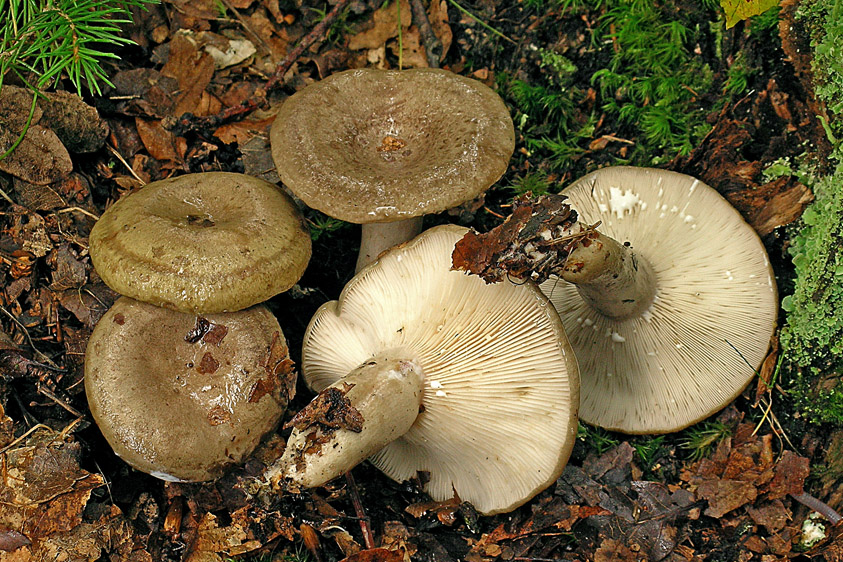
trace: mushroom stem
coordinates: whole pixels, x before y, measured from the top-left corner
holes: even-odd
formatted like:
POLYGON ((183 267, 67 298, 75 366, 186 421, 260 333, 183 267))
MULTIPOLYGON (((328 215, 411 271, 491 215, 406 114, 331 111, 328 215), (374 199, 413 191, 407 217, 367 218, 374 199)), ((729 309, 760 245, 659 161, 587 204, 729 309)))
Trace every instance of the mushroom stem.
POLYGON ((423 392, 424 375, 421 367, 403 350, 394 350, 379 355, 364 363, 324 390, 303 410, 290 423, 294 428, 288 440, 284 454, 266 473, 275 488, 315 487, 321 485, 346 472, 408 431, 418 416, 423 392))
POLYGON ((419 216, 386 223, 370 223, 362 225, 361 243, 355 272, 359 272, 364 267, 377 259, 380 254, 394 246, 404 243, 412 239, 420 233, 422 229, 423 217, 419 216))
MULTIPOLYGON (((652 267, 642 256, 636 254, 628 243, 622 244, 598 231, 595 236, 581 240, 571 251, 563 265, 560 275, 565 281, 575 284, 582 298, 592 307, 608 317, 619 320, 630 318, 641 314, 652 304, 656 291, 656 280, 652 267)), ((578 222, 571 231, 577 232, 581 228, 578 222)))

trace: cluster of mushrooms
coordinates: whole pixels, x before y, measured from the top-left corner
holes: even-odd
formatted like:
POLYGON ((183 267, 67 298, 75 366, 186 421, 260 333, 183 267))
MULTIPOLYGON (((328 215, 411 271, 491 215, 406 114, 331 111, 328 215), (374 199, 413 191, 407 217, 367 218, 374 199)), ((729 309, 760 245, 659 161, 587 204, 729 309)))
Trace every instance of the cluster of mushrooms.
MULTIPOLYGON (((283 184, 307 205, 336 218, 363 225, 358 270, 336 301, 325 303, 315 314, 304 335, 301 373, 317 397, 291 420, 292 431, 284 454, 268 470, 265 478, 280 490, 322 485, 366 459, 399 482, 424 473, 425 490, 437 501, 457 496, 485 514, 510 511, 557 480, 574 446, 578 420, 629 433, 662 433, 681 429, 719 410, 745 388, 764 356, 775 325, 778 298, 770 266, 758 236, 723 198, 698 180, 677 173, 624 167, 599 169, 564 190, 579 220, 533 233, 541 243, 522 249, 540 262, 548 245, 567 240, 571 255, 541 287, 531 281, 491 283, 452 268, 454 248, 470 231, 454 224, 422 231, 421 215, 440 212, 482 195, 505 171, 514 148, 514 130, 507 108, 496 94, 481 83, 440 69, 389 71, 362 69, 338 73, 298 92, 283 102, 271 132, 272 153, 283 184)), ((233 372, 224 384, 239 397, 203 399, 202 353, 222 345, 196 335, 200 322, 229 326, 229 316, 267 310, 259 306, 235 313, 289 287, 301 275, 309 253, 297 246, 304 237, 293 205, 273 185, 265 188, 284 210, 246 201, 238 189, 255 189, 259 181, 229 174, 206 174, 153 183, 110 207, 91 234, 91 256, 103 280, 119 292, 154 304, 115 305, 95 329, 86 358, 86 388, 94 416, 117 453, 140 470, 185 480, 209 479, 250 452, 262 435, 277 423, 291 389, 273 387, 273 415, 264 415, 247 439, 225 433, 265 414, 235 414, 235 410, 255 406, 250 399, 278 356, 266 335, 256 361, 222 360, 233 372), (188 397, 200 420, 191 423, 169 398, 153 432, 185 449, 230 439, 232 444, 207 467, 160 466, 158 449, 120 431, 124 404, 111 401, 114 385, 129 386, 124 400, 188 397), (155 341, 131 343, 142 331, 164 339, 158 306, 185 317, 171 338, 188 353, 175 352, 167 365, 154 365, 173 345, 155 341), (232 206, 248 232, 226 233, 210 202, 232 206), (163 247, 158 227, 175 229, 183 239, 210 233, 192 249, 163 247), (209 423, 208 413, 221 405, 227 411, 224 424, 209 423), (130 378, 111 365, 144 362, 130 378), (245 298, 240 283, 260 286, 259 296, 245 298), (295 263, 293 273, 263 272, 282 263, 295 263), (127 213, 133 202, 147 214, 141 219, 127 213), (236 264, 233 275, 220 279, 230 259, 236 264), (204 183, 234 183, 210 193, 204 183), (236 304, 218 302, 222 294, 235 295, 236 304)))
POLYGON ((151 183, 113 204, 96 223, 90 235, 90 257, 101 279, 121 296, 97 324, 87 346, 85 360, 85 389, 92 415, 115 453, 135 468, 169 481, 196 481, 214 479, 252 453, 265 433, 275 428, 293 394, 296 380, 279 322, 262 302, 289 288, 302 276, 311 254, 310 238, 296 204, 275 185, 243 174, 217 172, 183 176, 151 183))

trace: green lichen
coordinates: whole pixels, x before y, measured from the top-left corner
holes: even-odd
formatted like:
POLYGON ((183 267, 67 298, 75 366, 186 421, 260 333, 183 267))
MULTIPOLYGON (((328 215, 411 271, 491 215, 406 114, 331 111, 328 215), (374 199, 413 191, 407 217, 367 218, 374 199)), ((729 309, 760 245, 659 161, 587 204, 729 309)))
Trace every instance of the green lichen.
POLYGON ((824 102, 828 110, 827 135, 836 145, 832 156, 837 165, 832 173, 808 182, 817 199, 802 215, 802 228, 792 241, 790 248, 796 275, 793 293, 784 298, 782 305, 787 314, 787 321, 780 337, 786 364, 792 373, 791 384, 797 407, 809 420, 843 425, 843 325, 843 194, 843 146, 838 140, 843 132, 843 4, 840 0, 808 0, 801 6, 800 15, 813 31, 814 69, 817 96, 824 102))

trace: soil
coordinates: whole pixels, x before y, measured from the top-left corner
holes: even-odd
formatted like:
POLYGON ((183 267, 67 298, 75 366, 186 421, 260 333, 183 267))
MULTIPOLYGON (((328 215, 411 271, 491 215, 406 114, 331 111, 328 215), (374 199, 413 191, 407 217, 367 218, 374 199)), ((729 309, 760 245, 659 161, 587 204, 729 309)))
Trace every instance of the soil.
MULTIPOLYGON (((843 534, 825 518, 823 538, 806 546, 807 497, 824 501, 832 519, 843 500, 840 485, 843 433, 803 423, 780 386, 767 387, 779 351, 775 344, 756 384, 701 429, 725 428, 708 448, 688 446, 700 433, 637 438, 585 427, 566 470, 556 484, 510 514, 483 517, 459 498, 435 503, 422 493, 423 479, 396 484, 366 463, 325 487, 278 496, 259 486, 259 475, 284 446, 285 425, 314 395, 301 383, 278 431, 244 464, 213 483, 170 484, 136 471, 115 456, 90 417, 82 383, 84 350, 92 328, 118 296, 104 285, 89 262, 87 237, 96 219, 112 202, 152 181, 190 172, 218 170, 247 173, 279 184, 268 150, 268 133, 277 105, 297 90, 333 72, 363 66, 398 67, 396 4, 351 0, 336 21, 295 58, 288 55, 313 31, 330 5, 266 0, 168 0, 139 12, 123 31, 138 44, 107 63, 114 87, 82 109, 58 94, 42 107, 33 133, 49 131, 50 143, 34 143, 0 174, 0 255, 3 290, 0 314, 0 443, 4 474, 0 490, 0 560, 158 561, 297 560, 438 561, 843 560, 843 534)), ((704 94, 695 99, 711 129, 687 155, 668 154, 660 166, 697 176, 729 199, 764 239, 783 295, 788 294, 793 274, 786 250, 796 222, 813 195, 792 174, 768 181, 762 173, 773 162, 809 151, 821 165, 830 148, 815 116, 823 107, 813 96, 806 42, 772 32, 758 40, 744 21, 728 31, 698 33, 699 43, 687 45, 721 84, 739 51, 754 69, 743 97, 735 98, 704 94)), ((509 170, 484 199, 426 219, 425 227, 452 221, 487 232, 509 214, 514 192, 506 187, 530 171, 541 171, 557 189, 597 166, 618 163, 639 140, 639 129, 595 108, 592 75, 609 63, 611 49, 595 49, 590 40, 606 8, 562 9, 566 3, 463 1, 460 5, 513 41, 504 40, 445 0, 427 7, 433 30, 444 46, 440 66, 493 85, 503 72, 536 83, 544 76, 535 52, 552 48, 577 64, 569 87, 583 92, 572 113, 572 123, 582 123, 595 111, 600 121, 572 165, 561 171, 530 155, 521 130, 509 170)), ((334 222, 315 210, 303 209, 314 238, 312 263, 296 288, 267 302, 283 328, 295 365, 308 322, 320 304, 337 297, 354 270, 360 227, 334 222)), ((428 65, 408 2, 401 4, 403 65, 428 65)), ((682 0, 669 4, 672 15, 687 13, 686 26, 708 30, 711 13, 682 0)), ((1 141, 19 126, 20 100, 0 99, 0 111, 1 141)))

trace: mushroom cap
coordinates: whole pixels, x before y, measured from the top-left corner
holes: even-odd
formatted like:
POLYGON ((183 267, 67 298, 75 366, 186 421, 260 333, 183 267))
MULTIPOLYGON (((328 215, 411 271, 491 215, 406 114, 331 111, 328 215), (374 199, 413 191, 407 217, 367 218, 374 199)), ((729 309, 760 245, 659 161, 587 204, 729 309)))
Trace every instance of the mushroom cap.
POLYGON ((409 243, 394 248, 355 276, 345 287, 338 301, 326 302, 314 316, 305 334, 302 365, 304 380, 318 392, 381 352, 400 349, 420 365, 425 377, 421 411, 411 429, 370 458, 378 468, 399 482, 425 471, 431 476, 425 490, 438 501, 458 496, 486 514, 510 511, 555 481, 569 458, 577 430, 578 367, 556 312, 533 283, 486 285, 480 278, 451 270, 451 256, 455 244, 468 229, 450 224, 430 229, 409 243))
POLYGON ((481 195, 505 172, 514 149, 514 128, 508 110, 499 96, 480 82, 444 70, 426 68, 397 71, 359 69, 336 73, 297 92, 282 104, 271 130, 272 155, 283 183, 309 206, 336 218, 353 223, 386 222, 447 210, 481 195))
POLYGON ((158 307, 121 296, 97 324, 88 343, 85 360, 85 388, 91 412, 101 431, 117 455, 137 469, 169 481, 202 481, 218 477, 230 466, 240 462, 252 452, 264 434, 274 429, 294 391, 296 378, 278 322, 265 306, 261 305, 238 312, 204 316, 206 330, 197 331, 199 317, 158 307))
POLYGON ((582 386, 580 418, 591 424, 629 433, 661 433, 675 431, 701 420, 727 405, 746 387, 765 356, 776 325, 778 304, 776 287, 767 254, 757 234, 721 195, 695 178, 670 171, 629 167, 609 167, 590 173, 563 190, 579 214, 581 223, 600 223, 599 230, 621 243, 630 242, 635 254, 649 263, 656 277, 656 294, 651 306, 640 315, 623 320, 613 320, 594 310, 581 298, 575 286, 559 279, 548 280, 541 285, 560 315, 580 365, 582 386))
POLYGON ((209 172, 186 175, 149 183, 140 190, 117 201, 97 221, 90 235, 90 252, 93 263, 102 280, 115 291, 139 300, 185 312, 213 313, 239 310, 263 301, 290 288, 303 274, 311 254, 311 240, 293 200, 274 185, 247 175, 222 172, 209 172))

